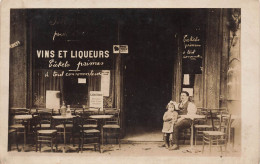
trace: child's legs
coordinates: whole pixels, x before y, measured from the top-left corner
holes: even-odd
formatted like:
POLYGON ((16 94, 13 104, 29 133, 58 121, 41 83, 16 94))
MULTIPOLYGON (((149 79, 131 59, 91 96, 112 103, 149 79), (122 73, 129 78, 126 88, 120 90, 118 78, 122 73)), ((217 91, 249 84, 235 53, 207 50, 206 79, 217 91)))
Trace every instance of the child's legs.
POLYGON ((169 146, 170 142, 169 143, 170 138, 170 134, 172 133, 165 133, 165 143, 167 147, 169 146))

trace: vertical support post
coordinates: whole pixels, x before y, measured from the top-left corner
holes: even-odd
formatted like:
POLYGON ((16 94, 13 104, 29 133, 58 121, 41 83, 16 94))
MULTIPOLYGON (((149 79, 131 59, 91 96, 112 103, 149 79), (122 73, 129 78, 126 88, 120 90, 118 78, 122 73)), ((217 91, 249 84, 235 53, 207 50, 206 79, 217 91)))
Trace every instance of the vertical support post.
POLYGON ((177 53, 175 56, 174 65, 173 77, 172 98, 173 100, 178 102, 180 98, 181 87, 182 71, 182 55, 181 51, 182 51, 180 47, 180 38, 179 34, 176 34, 175 37, 175 41, 176 43, 178 48, 177 53))
POLYGON ((222 43, 222 23, 221 19, 222 15, 222 9, 209 9, 208 11, 207 30, 206 38, 205 57, 204 78, 204 97, 206 98, 206 102, 204 102, 204 106, 208 108, 219 108, 220 92, 220 71, 221 65, 222 43))

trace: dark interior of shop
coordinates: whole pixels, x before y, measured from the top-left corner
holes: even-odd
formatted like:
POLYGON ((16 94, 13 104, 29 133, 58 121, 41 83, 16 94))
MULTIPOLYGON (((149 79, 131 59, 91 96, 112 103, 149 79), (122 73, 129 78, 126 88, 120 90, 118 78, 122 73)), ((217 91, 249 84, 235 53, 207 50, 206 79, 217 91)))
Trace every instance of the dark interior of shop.
MULTIPOLYGON (((139 127, 144 130, 159 130, 162 126, 162 117, 166 109, 166 105, 172 98, 174 58, 176 56, 178 47, 177 42, 177 36, 185 30, 185 26, 189 27, 194 21, 194 15, 196 18, 195 22, 198 22, 198 15, 203 15, 203 9, 201 12, 190 10, 172 10, 162 9, 158 13, 159 9, 115 9, 101 10, 97 9, 83 10, 71 10, 32 10, 28 11, 32 25, 31 29, 33 30, 32 43, 33 51, 46 48, 61 49, 65 47, 68 49, 84 49, 85 47, 111 49, 111 45, 116 44, 129 45, 129 54, 123 54, 124 80, 124 107, 125 115, 126 133, 131 132, 131 127, 139 127), (70 32, 71 36, 74 40, 63 42, 58 35, 52 36, 53 42, 48 42, 49 34, 57 32, 51 24, 56 24, 55 28, 57 28, 61 31, 70 32)), ((77 84, 76 79, 66 77, 63 82, 63 92, 65 100, 68 104, 75 105, 84 104, 88 97, 84 93, 88 88, 81 84, 77 84)), ((40 69, 42 63, 38 63, 34 67, 40 69)), ((113 65, 110 60, 110 65, 108 69, 113 69, 113 65)))

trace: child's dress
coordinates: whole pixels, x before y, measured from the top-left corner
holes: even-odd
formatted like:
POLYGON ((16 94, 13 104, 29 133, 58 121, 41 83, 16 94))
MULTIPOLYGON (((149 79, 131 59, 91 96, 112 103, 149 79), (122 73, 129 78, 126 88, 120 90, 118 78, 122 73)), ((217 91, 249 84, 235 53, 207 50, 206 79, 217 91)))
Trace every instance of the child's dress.
POLYGON ((178 113, 175 111, 172 112, 169 111, 165 112, 165 113, 163 117, 163 122, 164 120, 162 132, 165 133, 172 133, 173 131, 174 122, 175 123, 177 121, 178 113))

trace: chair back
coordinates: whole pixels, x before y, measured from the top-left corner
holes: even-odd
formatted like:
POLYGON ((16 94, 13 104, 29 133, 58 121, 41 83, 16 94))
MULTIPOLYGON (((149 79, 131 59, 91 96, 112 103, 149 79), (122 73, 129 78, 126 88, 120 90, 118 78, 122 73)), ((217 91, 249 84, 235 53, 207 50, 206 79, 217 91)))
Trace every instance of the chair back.
POLYGON ((219 131, 221 131, 225 132, 229 130, 231 126, 231 114, 228 115, 224 114, 224 115, 221 113, 220 117, 219 120, 220 118, 219 131))
POLYGON ((22 124, 23 122, 23 120, 16 120, 14 119, 15 115, 29 115, 31 113, 30 109, 24 108, 10 108, 10 118, 9 123, 12 124, 22 124))
POLYGON ((13 115, 27 115, 31 113, 30 109, 24 108, 10 108, 10 113, 13 115))
POLYGON ((225 138, 228 143, 230 139, 231 123, 231 119, 232 121, 231 116, 231 114, 228 115, 224 114, 225 115, 221 114, 220 118, 220 122, 219 131, 221 131, 225 133, 225 138))
POLYGON ((50 124, 50 127, 52 127, 52 123, 53 109, 43 108, 39 109, 38 110, 39 118, 40 126, 41 128, 42 124, 50 124))
POLYGON ((82 114, 84 110, 84 108, 74 108, 74 115, 78 116, 82 116, 82 114))
POLYGON ((218 130, 218 129, 220 126, 221 125, 220 120, 218 116, 221 114, 226 114, 227 116, 228 112, 227 108, 208 108, 209 115, 208 119, 212 120, 211 121, 211 125, 212 123, 213 130, 218 130))
POLYGON ((97 121, 95 119, 91 119, 90 116, 96 113, 93 112, 95 111, 91 111, 84 109, 83 110, 82 114, 81 112, 80 123, 81 125, 88 124, 97 124, 97 121))
POLYGON ((105 121, 105 124, 113 124, 120 125, 120 109, 116 109, 114 112, 114 117, 105 121))
POLYGON ((89 108, 85 108, 84 111, 87 111, 92 113, 93 114, 103 114, 103 110, 102 112, 99 107, 87 107, 89 108))
POLYGON ((204 115, 206 117, 202 119, 197 119, 196 122, 196 124, 208 124, 208 116, 209 118, 207 108, 202 107, 198 107, 197 110, 196 114, 200 115, 204 115))
POLYGON ((98 125, 98 124, 96 119, 87 118, 83 120, 83 124, 94 125, 98 125))
POLYGON ((215 109, 208 109, 207 119, 211 121, 212 129, 214 132, 217 128, 217 126, 219 123, 217 115, 217 110, 215 109))
POLYGON ((104 113, 107 114, 112 114, 113 115, 117 113, 117 111, 118 113, 117 108, 104 108, 104 113))

